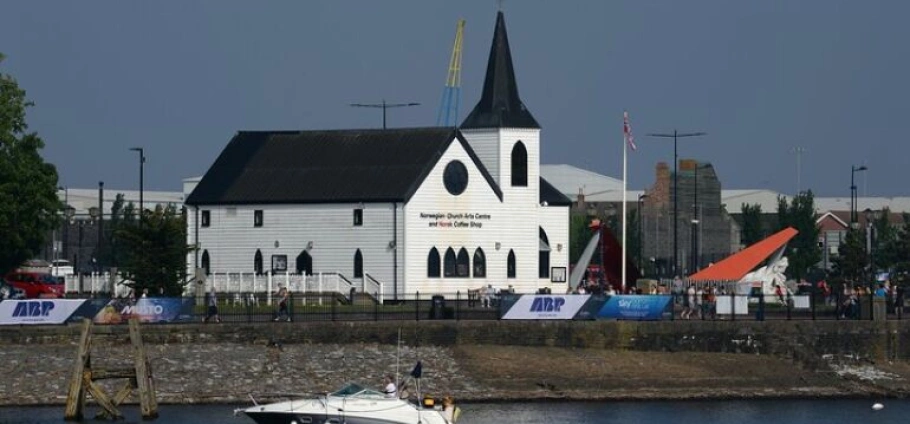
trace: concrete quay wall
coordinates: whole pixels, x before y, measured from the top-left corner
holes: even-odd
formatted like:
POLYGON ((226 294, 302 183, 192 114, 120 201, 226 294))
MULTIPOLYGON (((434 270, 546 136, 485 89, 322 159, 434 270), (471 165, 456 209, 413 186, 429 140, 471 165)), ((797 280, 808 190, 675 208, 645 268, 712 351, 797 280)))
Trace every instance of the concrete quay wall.
MULTIPOLYGON (((904 396, 908 392, 910 344, 906 322, 808 321, 753 322, 705 321, 650 322, 612 321, 402 321, 371 322, 144 325, 142 331, 162 403, 246 402, 251 394, 259 400, 271 400, 329 391, 345 381, 359 381, 379 387, 382 376, 396 373, 404 378, 417 359, 424 363, 423 387, 427 392, 452 394, 463 400, 508 399, 684 399, 702 397, 904 396), (887 375, 885 380, 866 380, 864 375, 887 375), (691 387, 712 388, 709 392, 691 387)), ((63 404, 71 375, 81 325, 0 327, 0 363, 7 364, 0 385, 0 405, 63 404)), ((93 326, 92 358, 94 366, 124 367, 130 364, 130 346, 126 326, 93 326)), ((123 383, 108 382, 110 392, 123 383)))

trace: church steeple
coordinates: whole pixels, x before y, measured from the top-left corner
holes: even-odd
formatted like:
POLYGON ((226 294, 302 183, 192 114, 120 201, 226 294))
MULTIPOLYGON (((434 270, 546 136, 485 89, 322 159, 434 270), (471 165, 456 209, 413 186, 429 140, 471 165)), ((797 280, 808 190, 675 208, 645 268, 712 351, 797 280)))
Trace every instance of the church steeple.
POLYGON ((503 14, 500 10, 497 15, 497 19, 481 99, 462 124, 461 128, 540 128, 538 123, 524 105, 519 97, 506 30, 503 14))

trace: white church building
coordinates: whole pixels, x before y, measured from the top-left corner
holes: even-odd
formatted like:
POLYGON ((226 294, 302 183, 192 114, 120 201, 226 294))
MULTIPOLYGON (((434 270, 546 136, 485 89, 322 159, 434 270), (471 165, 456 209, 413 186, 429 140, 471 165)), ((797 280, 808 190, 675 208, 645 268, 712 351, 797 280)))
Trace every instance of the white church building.
POLYGON ((188 243, 198 248, 188 256, 188 270, 201 269, 208 273, 294 273, 310 275, 333 274, 359 287, 377 283, 386 299, 405 295, 461 292, 489 285, 502 289, 511 286, 517 293, 532 293, 544 288, 564 292, 568 273, 570 200, 540 176, 540 126, 519 98, 503 14, 498 14, 481 99, 459 127, 415 128, 378 130, 240 131, 234 136, 188 196, 188 243))

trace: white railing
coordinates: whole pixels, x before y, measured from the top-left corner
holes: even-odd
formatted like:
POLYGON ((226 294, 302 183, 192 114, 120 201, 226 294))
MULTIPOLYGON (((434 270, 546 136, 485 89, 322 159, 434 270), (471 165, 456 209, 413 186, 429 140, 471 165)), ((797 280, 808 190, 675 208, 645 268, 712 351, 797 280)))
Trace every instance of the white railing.
POLYGON ((384 295, 383 291, 383 287, 382 283, 377 280, 367 273, 364 273, 364 276, 362 286, 362 292, 376 296, 376 300, 382 304, 384 295))
MULTIPOLYGON (((365 293, 379 296, 380 302, 383 295, 383 284, 367 274, 359 286, 339 273, 323 273, 308 275, 289 273, 269 273, 264 274, 246 273, 216 273, 207 276, 205 287, 206 292, 214 286, 216 292, 228 294, 238 293, 266 293, 267 303, 271 305, 271 297, 282 287, 286 287, 292 293, 325 293, 330 292, 348 295, 353 287, 365 293)), ((113 285, 114 296, 127 296, 130 288, 120 282, 124 279, 119 273, 112 284, 110 273, 92 273, 80 276, 71 274, 64 277, 65 289, 67 293, 110 294, 113 285)), ((194 295, 192 285, 188 285, 186 294, 190 296, 194 295)))
POLYGON ((92 273, 82 275, 70 274, 64 275, 64 285, 66 293, 73 293, 97 295, 109 295, 113 289, 113 293, 114 297, 121 296, 127 296, 129 292, 129 287, 122 283, 123 279, 122 275, 118 273, 112 282, 110 273, 92 273))

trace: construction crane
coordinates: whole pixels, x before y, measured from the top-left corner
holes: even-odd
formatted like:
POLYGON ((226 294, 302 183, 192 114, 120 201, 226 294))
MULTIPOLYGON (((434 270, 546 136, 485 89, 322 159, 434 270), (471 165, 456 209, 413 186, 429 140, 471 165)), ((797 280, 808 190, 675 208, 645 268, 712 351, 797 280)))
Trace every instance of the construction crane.
POLYGON ((455 39, 448 71, 447 78, 437 116, 437 126, 453 126, 457 124, 461 97, 461 73, 462 53, 463 31, 465 23, 465 19, 460 19, 457 23, 455 39))

